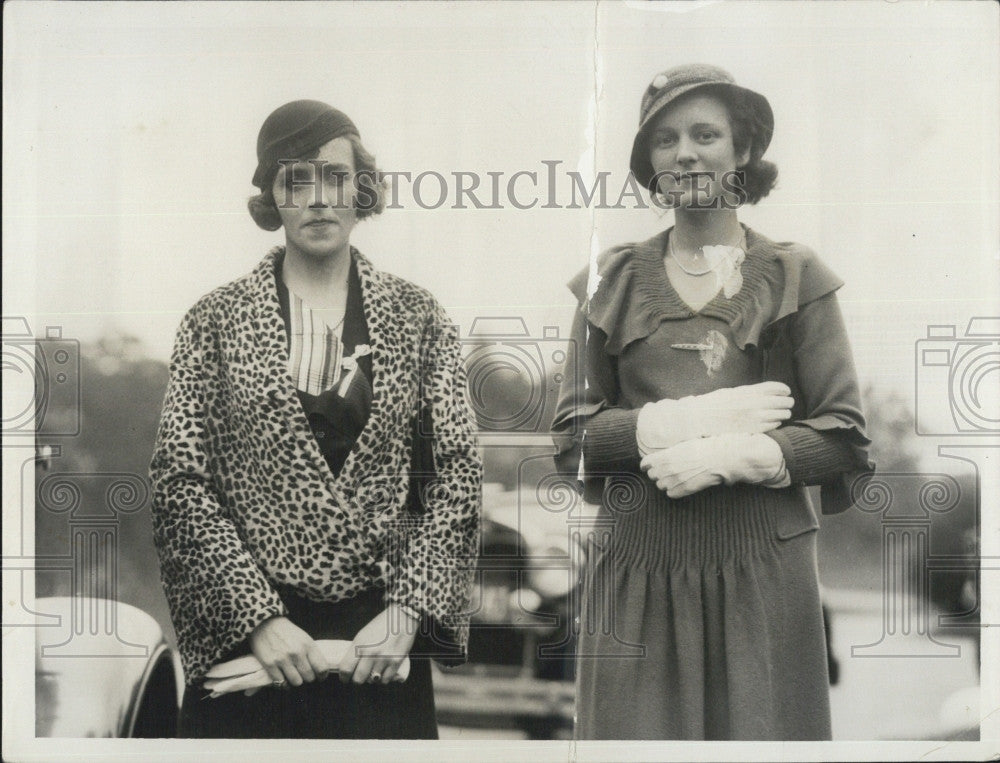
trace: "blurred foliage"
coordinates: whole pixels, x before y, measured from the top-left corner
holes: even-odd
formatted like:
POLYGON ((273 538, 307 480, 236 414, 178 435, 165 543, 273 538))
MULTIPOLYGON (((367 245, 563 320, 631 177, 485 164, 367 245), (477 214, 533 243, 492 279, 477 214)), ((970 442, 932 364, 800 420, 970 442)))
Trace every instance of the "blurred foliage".
POLYGON ((869 383, 862 391, 863 405, 868 427, 868 434, 872 441, 870 452, 879 472, 889 473, 912 473, 919 470, 920 466, 915 433, 914 414, 901 395, 896 391, 882 392, 869 383))

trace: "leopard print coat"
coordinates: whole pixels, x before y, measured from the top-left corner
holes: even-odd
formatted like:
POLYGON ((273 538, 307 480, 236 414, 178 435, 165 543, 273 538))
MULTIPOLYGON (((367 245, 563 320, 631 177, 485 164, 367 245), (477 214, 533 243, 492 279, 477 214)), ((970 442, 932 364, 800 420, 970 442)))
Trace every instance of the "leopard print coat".
POLYGON ((353 248, 372 348, 373 398, 369 421, 338 476, 334 476, 319 450, 289 376, 286 338, 276 287, 275 264, 281 248, 271 251, 251 273, 204 296, 182 319, 170 365, 170 378, 151 466, 154 538, 187 681, 192 684, 266 618, 286 612, 277 589, 286 586, 315 601, 340 601, 372 587, 385 587, 387 598, 432 618, 463 651, 467 642, 469 601, 479 534, 482 464, 476 445, 457 330, 430 293, 400 278, 378 271, 353 248), (414 415, 428 406, 432 420, 435 479, 424 489, 424 512, 418 516, 406 509, 414 415))

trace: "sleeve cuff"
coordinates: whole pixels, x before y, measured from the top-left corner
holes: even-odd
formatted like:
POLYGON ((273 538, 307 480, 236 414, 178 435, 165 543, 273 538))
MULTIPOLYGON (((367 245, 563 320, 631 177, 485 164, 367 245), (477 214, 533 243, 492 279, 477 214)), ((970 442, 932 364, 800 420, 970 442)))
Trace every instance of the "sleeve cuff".
POLYGON ((836 434, 819 432, 808 427, 790 425, 765 433, 776 441, 781 449, 790 481, 794 484, 816 485, 826 482, 840 474, 852 470, 853 458, 848 444, 841 442, 836 434))
POLYGON ((583 449, 587 471, 603 471, 626 468, 630 470, 637 469, 641 457, 636 437, 636 431, 639 409, 622 409, 615 408, 602 411, 588 420, 584 434, 583 449))

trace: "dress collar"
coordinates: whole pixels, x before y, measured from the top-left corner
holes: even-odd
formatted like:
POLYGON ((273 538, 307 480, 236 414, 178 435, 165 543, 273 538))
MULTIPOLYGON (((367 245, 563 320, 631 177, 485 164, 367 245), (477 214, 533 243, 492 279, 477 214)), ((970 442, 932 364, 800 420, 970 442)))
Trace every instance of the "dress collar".
POLYGON ((638 283, 643 284, 642 293, 644 298, 658 304, 662 319, 686 318, 701 315, 718 318, 732 325, 751 302, 753 293, 760 287, 766 267, 774 258, 771 252, 761 246, 760 237, 756 237, 747 229, 747 256, 741 267, 743 275, 743 286, 728 299, 721 290, 701 308, 695 311, 682 299, 671 283, 665 269, 664 260, 670 235, 674 232, 672 227, 638 246, 636 250, 636 266, 640 274, 638 283))
MULTIPOLYGON (((645 241, 611 250, 598 262, 598 286, 589 300, 582 299, 588 320, 607 336, 605 351, 617 356, 631 343, 652 334, 663 321, 688 319, 696 315, 719 319, 728 324, 739 349, 759 343, 761 333, 767 326, 796 311, 799 305, 837 288, 842 284, 807 248, 794 244, 776 243, 743 225, 747 245, 746 258, 742 265, 743 286, 729 299, 721 291, 698 311, 693 311, 670 284, 663 261, 672 227, 645 241)), ((578 276, 570 285, 579 298, 586 279, 578 276)))

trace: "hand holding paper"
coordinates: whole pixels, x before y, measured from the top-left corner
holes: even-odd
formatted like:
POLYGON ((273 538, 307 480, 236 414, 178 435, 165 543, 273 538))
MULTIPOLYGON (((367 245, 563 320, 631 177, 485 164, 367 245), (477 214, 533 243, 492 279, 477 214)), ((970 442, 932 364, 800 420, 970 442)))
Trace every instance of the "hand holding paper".
MULTIPOLYGON (((210 697, 215 698, 228 693, 261 688, 273 684, 270 676, 255 656, 248 655, 216 665, 207 672, 203 687, 211 692, 210 697)), ((329 664, 339 665, 348 649, 352 648, 353 642, 345 640, 316 640, 316 644, 329 664)), ((394 680, 398 682, 405 681, 409 674, 410 662, 408 657, 403 660, 394 680)))

